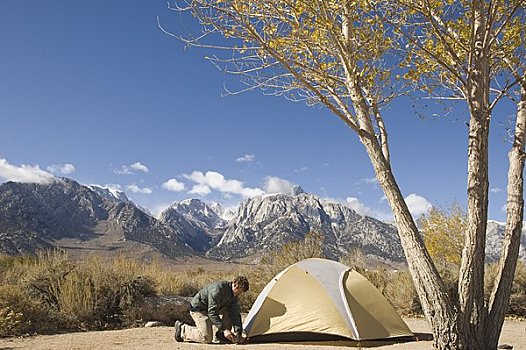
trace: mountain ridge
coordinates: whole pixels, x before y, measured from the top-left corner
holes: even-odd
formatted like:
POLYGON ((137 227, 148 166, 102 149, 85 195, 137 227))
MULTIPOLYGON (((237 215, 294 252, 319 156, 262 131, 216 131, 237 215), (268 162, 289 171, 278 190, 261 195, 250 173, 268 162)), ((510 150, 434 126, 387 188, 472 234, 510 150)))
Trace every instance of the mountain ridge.
MULTIPOLYGON (((320 198, 306 192, 299 186, 289 193, 266 194, 242 201, 237 209, 229 212, 230 220, 225 220, 225 209, 219 203, 207 203, 195 198, 173 203, 156 218, 135 204, 122 192, 113 193, 102 187, 85 186, 67 178, 60 178, 49 184, 28 184, 9 182, 0 184, 0 251, 12 255, 33 253, 43 249, 62 248, 70 250, 117 252, 126 252, 128 246, 148 254, 158 254, 172 259, 185 256, 205 257, 217 260, 233 261, 241 259, 255 261, 272 250, 278 249, 286 242, 303 239, 309 232, 320 232, 324 237, 324 251, 329 258, 338 259, 356 248, 368 255, 389 263, 403 263, 405 259, 396 229, 393 225, 370 217, 360 215, 347 206, 320 198)), ((490 221, 488 225, 487 253, 490 260, 498 259, 504 227, 498 223, 490 221)), ((521 237, 520 259, 526 261, 526 235, 521 237)))

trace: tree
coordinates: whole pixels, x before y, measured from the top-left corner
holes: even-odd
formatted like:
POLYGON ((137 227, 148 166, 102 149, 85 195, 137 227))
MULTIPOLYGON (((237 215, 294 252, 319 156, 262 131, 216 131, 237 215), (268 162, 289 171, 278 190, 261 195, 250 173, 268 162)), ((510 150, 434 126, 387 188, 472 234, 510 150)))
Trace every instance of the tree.
POLYGON ((411 1, 402 0, 394 2, 393 13, 399 13, 398 23, 393 23, 405 39, 405 47, 409 48, 406 62, 412 66, 407 76, 432 98, 460 99, 465 101, 470 114, 468 141, 468 219, 459 280, 459 323, 466 338, 461 347, 471 349, 496 349, 509 298, 518 252, 523 213, 524 122, 521 112, 525 107, 518 102, 515 137, 510 155, 510 165, 508 187, 508 210, 506 235, 499 272, 489 305, 484 304, 484 264, 489 182, 488 173, 488 145, 491 115, 496 104, 503 98, 523 95, 524 73, 524 43, 525 17, 523 0, 502 1, 466 0, 411 1))
MULTIPOLYGON (((396 53, 400 48, 395 29, 402 28, 401 33, 409 33, 404 24, 424 17, 417 9, 407 12, 416 17, 408 17, 402 10, 411 4, 391 1, 387 2, 319 0, 280 0, 274 1, 250 0, 177 0, 173 9, 197 17, 203 31, 199 35, 187 37, 176 36, 190 46, 198 46, 215 49, 216 55, 209 58, 221 69, 239 76, 248 89, 259 89, 297 101, 304 100, 309 104, 322 104, 344 122, 357 136, 363 145, 372 163, 378 182, 382 188, 393 213, 409 268, 425 314, 431 325, 434 336, 434 347, 438 349, 485 349, 483 314, 484 310, 482 285, 484 244, 488 186, 487 155, 490 110, 488 77, 495 72, 485 43, 488 26, 492 31, 494 22, 486 22, 482 16, 484 1, 474 1, 468 26, 463 25, 459 42, 468 41, 468 46, 443 47, 448 52, 463 52, 460 60, 445 63, 454 65, 461 61, 467 72, 467 80, 447 69, 442 81, 449 87, 461 86, 469 104, 470 116, 468 189, 469 219, 461 270, 461 311, 454 305, 425 245, 405 202, 391 168, 387 130, 382 117, 381 108, 405 89, 396 76, 404 62, 414 68, 412 58, 427 58, 427 62, 432 64, 428 75, 433 78, 433 68, 446 66, 438 59, 442 56, 422 55, 437 43, 425 40, 427 22, 415 23, 408 28, 421 28, 415 33, 417 38, 424 37, 423 41, 411 42, 421 51, 406 61, 398 61, 396 53), (400 22, 387 22, 385 14, 393 9, 392 17, 400 22), (384 4, 397 6, 385 9, 384 4), (216 35, 227 39, 218 41, 216 35)), ((442 1, 423 1, 431 11, 423 12, 431 16, 435 25, 435 13, 441 14, 442 1)), ((503 28, 508 22, 502 8, 503 2, 498 0, 500 21, 503 28)), ((449 28, 457 29, 453 20, 443 24, 449 39, 449 28)), ((426 77, 422 68, 408 72, 416 76, 426 77)), ((435 91, 439 83, 430 84, 423 80, 429 91, 435 91)), ((453 3, 462 8, 461 1, 450 0, 447 4, 453 3)), ((498 96, 504 96, 510 89, 505 88, 498 96)), ((518 13, 512 11, 511 18, 518 13)))
POLYGON ((426 214, 421 217, 420 222, 421 230, 424 236, 425 245, 429 252, 435 262, 444 265, 460 266, 466 222, 466 215, 457 203, 447 211, 434 207, 426 214))

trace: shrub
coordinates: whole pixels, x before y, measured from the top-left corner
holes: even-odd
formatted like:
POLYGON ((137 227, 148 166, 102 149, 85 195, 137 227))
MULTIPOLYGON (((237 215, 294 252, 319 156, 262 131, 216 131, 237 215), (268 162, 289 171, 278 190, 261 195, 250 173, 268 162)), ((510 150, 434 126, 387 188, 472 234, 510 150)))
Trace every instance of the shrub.
MULTIPOLYGON (((271 253, 255 267, 233 268, 227 271, 208 271, 202 268, 183 271, 170 269, 157 263, 146 264, 119 256, 108 260, 92 257, 80 262, 72 262, 65 253, 57 251, 41 252, 35 257, 20 257, 16 258, 0 256, 0 337, 36 333, 48 333, 64 330, 77 330, 114 328, 134 325, 148 315, 145 305, 168 298, 191 297, 206 284, 220 280, 232 280, 238 274, 247 276, 250 282, 250 289, 240 297, 240 304, 243 311, 248 311, 262 289, 279 272, 298 261, 312 257, 323 257, 323 237, 310 232, 303 240, 286 243, 282 249, 271 253)), ((340 261, 357 270, 376 286, 393 305, 400 314, 409 315, 422 313, 412 280, 407 270, 395 270, 384 264, 372 265, 360 251, 354 251, 340 261)), ((520 262, 517 268, 510 301, 509 314, 526 316, 526 267, 520 262)), ((458 276, 456 270, 443 265, 440 273, 449 291, 456 291, 458 276)), ((487 291, 495 275, 495 266, 490 264, 487 268, 487 291)), ((174 309, 173 313, 187 313, 187 307, 182 302, 180 307, 174 309)), ((171 321, 171 311, 164 316, 171 321)))
POLYGON ((448 265, 460 266, 462 252, 464 241, 464 232, 467 226, 467 215, 460 205, 455 203, 447 210, 434 207, 426 214, 421 216, 420 223, 425 245, 436 264, 440 266, 443 264, 448 265))
POLYGON ((11 307, 7 306, 5 307, 0 307, 0 337, 3 337, 20 334, 20 330, 22 323, 23 314, 19 312, 15 312, 11 307))
POLYGON ((145 297, 155 294, 155 282, 150 278, 141 275, 141 264, 127 259, 119 255, 109 263, 93 257, 78 266, 64 278, 60 286, 59 305, 60 312, 71 323, 82 329, 94 329, 111 328, 133 324, 137 313, 135 306, 145 297))
MULTIPOLYGON (((519 260, 517 263, 514 280, 512 286, 507 314, 509 316, 526 317, 526 265, 519 260)), ((492 263, 487 266, 485 278, 485 296, 488 300, 492 291, 494 281, 497 273, 498 263, 492 263)))
POLYGON ((21 278, 21 282, 27 289, 30 295, 40 299, 51 308, 58 309, 59 305, 60 287, 63 280, 74 268, 66 253, 58 251, 44 251, 38 253, 36 261, 21 264, 26 268, 21 278))
POLYGON ((516 316, 526 317, 526 265, 520 261, 519 261, 517 265, 516 270, 514 281, 510 298, 510 303, 508 311, 508 315, 509 314, 516 316))
POLYGON ((20 286, 12 285, 2 285, 0 289, 0 336, 14 336, 23 334, 42 333, 50 333, 64 328, 64 324, 61 321, 59 315, 46 308, 40 301, 33 298, 26 293, 20 286))

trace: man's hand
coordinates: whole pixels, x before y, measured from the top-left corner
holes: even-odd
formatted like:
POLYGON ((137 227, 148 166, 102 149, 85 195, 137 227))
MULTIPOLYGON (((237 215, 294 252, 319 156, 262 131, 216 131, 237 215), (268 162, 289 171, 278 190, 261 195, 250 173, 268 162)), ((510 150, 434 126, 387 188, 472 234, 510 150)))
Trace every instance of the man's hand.
POLYGON ((238 339, 236 335, 229 330, 228 329, 223 331, 223 334, 227 340, 228 338, 228 340, 233 343, 237 343, 238 339))
POLYGON ((244 344, 248 342, 248 338, 245 334, 241 334, 239 338, 238 339, 237 344, 244 344))

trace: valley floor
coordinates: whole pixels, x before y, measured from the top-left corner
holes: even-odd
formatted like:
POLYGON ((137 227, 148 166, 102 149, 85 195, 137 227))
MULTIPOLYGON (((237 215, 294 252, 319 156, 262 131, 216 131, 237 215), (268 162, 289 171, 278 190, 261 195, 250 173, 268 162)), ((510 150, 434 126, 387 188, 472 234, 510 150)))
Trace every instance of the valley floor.
MULTIPOLYGON (((353 347, 359 348, 358 344, 349 342, 315 343, 296 343, 292 344, 276 343, 236 345, 211 345, 180 343, 176 343, 173 338, 173 327, 158 327, 154 328, 138 328, 114 331, 68 333, 57 335, 45 335, 15 338, 6 338, 0 339, 0 350, 30 349, 35 350, 105 350, 109 349, 122 350, 137 350, 141 349, 172 350, 238 349, 255 350, 331 350, 348 349, 353 347)), ((376 350, 432 350, 432 344, 430 329, 425 319, 404 319, 411 329, 421 340, 412 342, 398 343, 393 342, 387 343, 375 343, 372 347, 376 350)), ((500 343, 512 345, 514 350, 526 350, 526 321, 507 320, 504 325, 500 343)), ((368 347, 366 343, 361 347, 368 347)))

